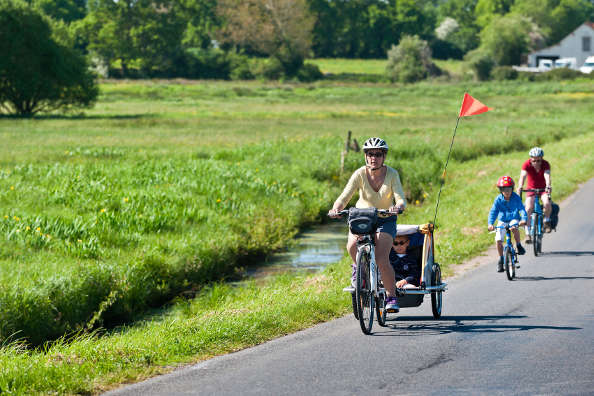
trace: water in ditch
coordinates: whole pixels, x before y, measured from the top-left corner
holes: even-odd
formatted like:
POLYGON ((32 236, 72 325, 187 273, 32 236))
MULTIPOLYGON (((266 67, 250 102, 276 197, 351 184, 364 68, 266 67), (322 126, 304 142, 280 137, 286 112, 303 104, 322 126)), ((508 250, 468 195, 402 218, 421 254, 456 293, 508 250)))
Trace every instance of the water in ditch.
POLYGON ((275 253, 264 262, 258 265, 252 266, 246 269, 245 276, 249 278, 263 278, 267 276, 287 272, 304 271, 315 272, 325 268, 328 264, 336 262, 342 258, 346 251, 347 233, 347 228, 345 223, 340 221, 334 221, 329 223, 314 226, 304 231, 297 235, 293 244, 284 252, 275 253))

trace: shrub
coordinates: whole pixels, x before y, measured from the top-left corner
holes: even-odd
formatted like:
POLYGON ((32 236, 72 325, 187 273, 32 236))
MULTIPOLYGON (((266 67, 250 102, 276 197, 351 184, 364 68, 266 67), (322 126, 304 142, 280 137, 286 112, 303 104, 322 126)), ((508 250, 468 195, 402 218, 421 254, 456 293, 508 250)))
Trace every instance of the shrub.
POLYGON ((211 49, 191 48, 186 51, 187 73, 187 77, 205 79, 229 79, 231 74, 231 61, 224 51, 217 49, 211 49))
POLYGON ((393 46, 388 52, 388 63, 386 67, 386 74, 392 82, 399 81, 399 82, 410 83, 424 79, 429 75, 431 70, 434 70, 434 66, 431 60, 431 51, 426 41, 421 39, 416 36, 403 36, 398 46, 393 46))
POLYGON ((496 80, 516 80, 518 77, 518 71, 509 66, 496 66, 491 72, 491 77, 496 80))
POLYGON ((304 82, 310 82, 322 79, 324 76, 318 66, 314 64, 306 63, 299 70, 297 74, 298 80, 304 82))
POLYGON ((262 78, 270 80, 279 80, 285 75, 283 66, 279 60, 272 57, 259 62, 256 67, 254 73, 258 78, 262 78))
POLYGON ((495 63, 491 56, 484 52, 476 50, 467 54, 466 58, 475 74, 476 78, 480 81, 484 81, 489 79, 492 71, 495 65, 495 63))
POLYGON ((250 60, 246 55, 233 53, 229 53, 228 55, 230 62, 230 67, 231 71, 229 77, 233 80, 250 80, 255 78, 255 77, 251 70, 251 64, 250 60))
POLYGON ((567 68, 558 68, 542 73, 538 74, 535 78, 536 81, 550 81, 571 80, 585 76, 580 71, 567 68))

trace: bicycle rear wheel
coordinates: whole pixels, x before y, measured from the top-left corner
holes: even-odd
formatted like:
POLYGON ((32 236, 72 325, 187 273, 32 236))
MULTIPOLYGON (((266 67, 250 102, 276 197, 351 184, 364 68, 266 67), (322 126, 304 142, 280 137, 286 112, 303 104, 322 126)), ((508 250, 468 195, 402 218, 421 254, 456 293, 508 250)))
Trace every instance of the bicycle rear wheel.
POLYGON ((507 247, 505 248, 504 249, 504 264, 505 270, 508 280, 512 281, 515 276, 515 266, 512 251, 507 247))
POLYGON ((364 334, 370 334, 373 325, 374 303, 374 297, 371 288, 371 278, 369 256, 363 252, 357 259, 357 282, 356 293, 357 313, 361 328, 364 334))
MULTIPOLYGON (((442 303, 442 292, 441 291, 437 292, 431 292, 431 300, 433 317, 438 320, 441 316, 442 308, 443 301, 442 303)), ((440 268, 438 264, 434 264, 432 268, 433 272, 432 277, 432 286, 436 286, 441 285, 441 272, 440 268)))
POLYGON ((538 256, 539 252, 538 243, 537 238, 538 240, 538 231, 539 221, 538 214, 534 213, 532 214, 531 229, 531 236, 534 255, 535 257, 538 256))

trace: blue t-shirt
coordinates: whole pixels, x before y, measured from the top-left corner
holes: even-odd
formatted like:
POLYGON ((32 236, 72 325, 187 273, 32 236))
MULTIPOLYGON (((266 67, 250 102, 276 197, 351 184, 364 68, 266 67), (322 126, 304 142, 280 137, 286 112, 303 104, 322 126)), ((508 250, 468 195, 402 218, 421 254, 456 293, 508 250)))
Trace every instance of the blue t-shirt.
POLYGON ((506 223, 512 220, 527 220, 527 213, 520 197, 517 193, 513 192, 508 202, 501 193, 495 199, 492 207, 489 213, 488 224, 491 225, 495 223, 495 220, 499 220, 506 223))

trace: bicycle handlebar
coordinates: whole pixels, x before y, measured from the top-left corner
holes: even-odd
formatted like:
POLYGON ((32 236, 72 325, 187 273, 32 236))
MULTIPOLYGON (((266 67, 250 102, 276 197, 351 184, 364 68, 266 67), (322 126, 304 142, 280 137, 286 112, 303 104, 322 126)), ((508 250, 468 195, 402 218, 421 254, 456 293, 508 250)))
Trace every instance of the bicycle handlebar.
POLYGON ((494 226, 494 228, 507 229, 512 229, 517 228, 520 226, 518 225, 514 225, 512 226, 507 225, 503 226, 494 226))
MULTIPOLYGON (((377 213, 382 217, 388 217, 388 216, 401 214, 404 210, 399 210, 395 212, 390 211, 385 209, 377 209, 377 213)), ((336 217, 341 217, 349 214, 349 209, 344 209, 336 213, 336 217)), ((334 216, 331 216, 329 212, 328 214, 329 218, 334 216)))
POLYGON ((534 193, 546 192, 547 189, 545 188, 543 189, 523 189, 520 191, 525 192, 536 192, 534 193))

